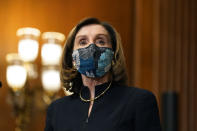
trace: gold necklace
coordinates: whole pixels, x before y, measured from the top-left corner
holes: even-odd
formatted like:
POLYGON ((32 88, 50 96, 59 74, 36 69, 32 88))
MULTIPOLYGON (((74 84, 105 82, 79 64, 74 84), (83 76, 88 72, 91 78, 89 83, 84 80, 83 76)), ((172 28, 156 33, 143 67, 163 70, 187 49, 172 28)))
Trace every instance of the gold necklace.
POLYGON ((111 83, 113 82, 110 82, 109 86, 100 94, 93 99, 84 99, 81 95, 81 91, 80 89, 80 93, 79 96, 80 94, 80 99, 85 102, 88 102, 93 101, 97 99, 103 95, 111 86, 111 83))

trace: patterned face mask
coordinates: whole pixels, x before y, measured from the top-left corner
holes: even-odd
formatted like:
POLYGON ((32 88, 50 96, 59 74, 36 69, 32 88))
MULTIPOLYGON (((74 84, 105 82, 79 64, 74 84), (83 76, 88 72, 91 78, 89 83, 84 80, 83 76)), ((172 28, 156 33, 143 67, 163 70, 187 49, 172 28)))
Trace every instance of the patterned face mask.
POLYGON ((91 44, 87 47, 78 49, 73 51, 72 58, 73 56, 73 60, 76 64, 76 67, 78 71, 82 74, 83 74, 88 77, 94 78, 97 77, 101 77, 105 75, 111 68, 111 65, 114 54, 113 50, 111 48, 103 47, 99 47, 94 44, 91 44))

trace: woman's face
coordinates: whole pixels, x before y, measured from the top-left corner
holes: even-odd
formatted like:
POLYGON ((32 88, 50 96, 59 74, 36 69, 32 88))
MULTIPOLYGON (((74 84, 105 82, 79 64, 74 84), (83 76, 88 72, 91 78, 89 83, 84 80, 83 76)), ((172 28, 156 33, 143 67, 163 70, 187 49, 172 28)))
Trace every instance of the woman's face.
POLYGON ((74 47, 73 50, 77 50, 77 49, 86 47, 93 43, 97 45, 99 47, 105 47, 112 48, 111 42, 110 41, 110 37, 107 31, 102 25, 96 24, 90 24, 92 25, 88 25, 81 28, 76 35, 74 43, 74 47))

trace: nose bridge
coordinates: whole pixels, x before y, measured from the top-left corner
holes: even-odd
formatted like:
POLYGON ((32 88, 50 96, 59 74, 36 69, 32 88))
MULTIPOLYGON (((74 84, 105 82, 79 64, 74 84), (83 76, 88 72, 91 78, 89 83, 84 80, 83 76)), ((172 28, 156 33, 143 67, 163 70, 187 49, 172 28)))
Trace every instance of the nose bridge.
POLYGON ((95 44, 94 45, 96 44, 93 42, 89 42, 89 45, 95 44))
POLYGON ((96 45, 95 43, 90 43, 89 46, 91 46, 91 49, 93 49, 97 46, 96 45))
POLYGON ((94 33, 90 32, 89 33, 88 35, 87 33, 87 37, 89 44, 91 44, 95 42, 96 35, 94 33))
POLYGON ((89 44, 91 44, 95 42, 93 41, 95 40, 91 39, 89 40, 89 44))
POLYGON ((96 44, 92 43, 89 45, 89 48, 90 52, 94 54, 96 52, 97 48, 96 44))

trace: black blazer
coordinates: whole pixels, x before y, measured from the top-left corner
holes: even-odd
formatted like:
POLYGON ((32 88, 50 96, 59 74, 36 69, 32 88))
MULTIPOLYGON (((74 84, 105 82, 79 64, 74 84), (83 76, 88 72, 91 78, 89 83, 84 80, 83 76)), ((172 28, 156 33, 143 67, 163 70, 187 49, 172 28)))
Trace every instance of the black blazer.
MULTIPOLYGON (((78 95, 66 96, 53 102, 48 108, 47 113, 45 131, 161 131, 158 109, 155 97, 151 92, 138 88, 133 87, 121 86, 113 83, 109 89, 106 93, 94 101, 94 104, 90 116, 88 117, 89 102, 82 102, 78 95)), ((95 87, 95 96, 96 96, 103 92, 107 87, 110 83, 105 83, 95 87)), ((89 89, 83 85, 82 90, 82 97, 88 99, 89 97, 89 89)))

